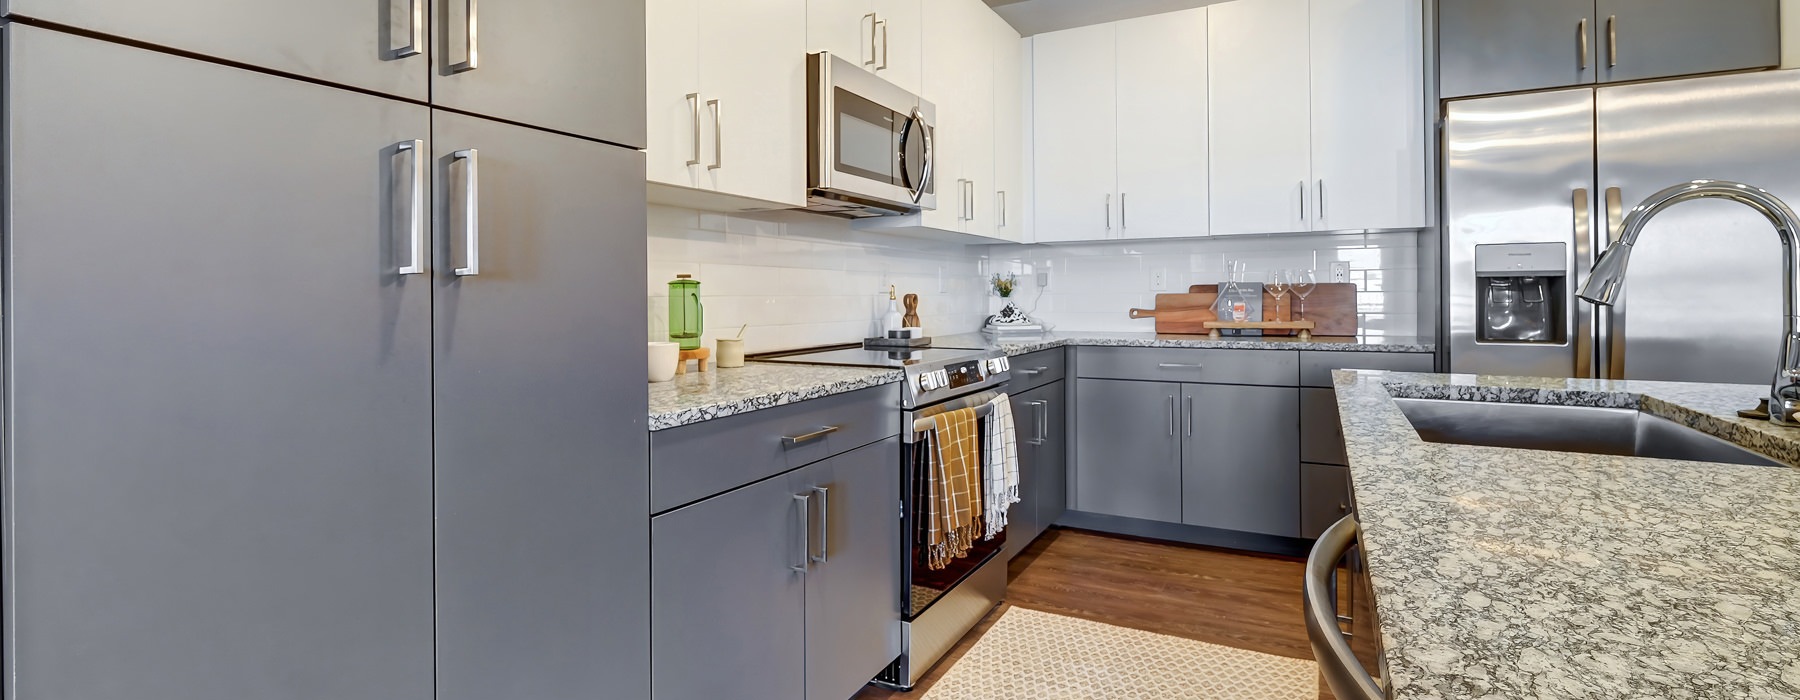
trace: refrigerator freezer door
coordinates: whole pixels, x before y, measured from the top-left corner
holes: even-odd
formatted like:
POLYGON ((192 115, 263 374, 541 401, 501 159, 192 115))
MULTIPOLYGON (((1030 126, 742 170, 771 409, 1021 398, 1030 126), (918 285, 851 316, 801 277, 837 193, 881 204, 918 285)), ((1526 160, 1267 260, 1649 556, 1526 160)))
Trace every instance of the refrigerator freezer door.
POLYGON ((1593 91, 1586 88, 1451 102, 1447 104, 1443 149, 1446 247, 1446 298, 1449 304, 1450 363, 1453 372, 1560 377, 1589 376, 1592 306, 1574 303, 1573 295, 1592 263, 1590 225, 1594 220, 1596 198, 1592 195, 1593 159, 1593 91), (1475 262, 1476 245, 1567 242, 1564 265, 1574 279, 1562 290, 1566 342, 1536 344, 1477 342, 1479 316, 1475 262))
MULTIPOLYGON (((1781 247, 1766 219, 1750 209, 1724 200, 1688 201, 1659 215, 1647 226, 1634 249, 1621 299, 1607 315, 1612 321, 1599 340, 1606 376, 1619 378, 1763 384, 1769 382, 1781 333, 1781 247)), ((1604 88, 1597 91, 1598 185, 1603 193, 1615 187, 1624 212, 1663 187, 1694 179, 1711 178, 1733 180, 1760 187, 1791 203, 1800 202, 1800 172, 1793 165, 1800 156, 1800 74, 1771 72, 1604 88)), ((1603 217, 1599 231, 1618 228, 1618 216, 1603 217)))

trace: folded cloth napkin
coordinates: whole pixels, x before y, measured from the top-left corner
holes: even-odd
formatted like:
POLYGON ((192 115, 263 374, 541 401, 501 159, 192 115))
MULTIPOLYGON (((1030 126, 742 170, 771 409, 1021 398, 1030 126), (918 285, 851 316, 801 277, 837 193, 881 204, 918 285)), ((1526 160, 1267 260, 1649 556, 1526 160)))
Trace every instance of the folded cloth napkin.
POLYGON ((1010 408, 1010 397, 1000 394, 989 402, 991 410, 985 422, 985 458, 982 466, 984 487, 983 539, 992 539, 1007 527, 1009 507, 1019 502, 1019 468, 1015 426, 1010 408))
POLYGON ((932 516, 927 562, 930 569, 944 569, 954 559, 966 556, 980 529, 983 510, 980 468, 979 424, 976 411, 972 408, 952 411, 933 416, 934 430, 927 440, 934 455, 930 488, 932 516))

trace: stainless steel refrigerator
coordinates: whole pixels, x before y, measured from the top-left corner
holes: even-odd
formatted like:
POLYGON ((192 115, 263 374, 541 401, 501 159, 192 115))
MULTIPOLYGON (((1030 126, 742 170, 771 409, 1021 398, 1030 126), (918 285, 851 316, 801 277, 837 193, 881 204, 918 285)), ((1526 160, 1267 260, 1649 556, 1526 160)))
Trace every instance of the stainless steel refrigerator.
POLYGON ((1772 71, 1607 87, 1573 89, 1446 102, 1443 136, 1447 321, 1451 370, 1466 373, 1767 384, 1774 368, 1781 330, 1781 250, 1778 237, 1761 215, 1723 200, 1686 202, 1657 217, 1641 235, 1620 303, 1599 309, 1574 297, 1593 262, 1617 235, 1624 213, 1658 189, 1689 180, 1716 177, 1765 188, 1791 204, 1800 200, 1800 71, 1772 71))

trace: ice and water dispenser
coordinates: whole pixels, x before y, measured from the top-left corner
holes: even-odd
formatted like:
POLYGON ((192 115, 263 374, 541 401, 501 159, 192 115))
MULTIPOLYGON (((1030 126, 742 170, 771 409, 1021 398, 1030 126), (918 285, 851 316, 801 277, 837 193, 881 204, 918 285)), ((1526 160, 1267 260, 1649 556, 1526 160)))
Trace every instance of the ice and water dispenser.
POLYGON ((1521 243, 1509 244, 1477 245, 1475 249, 1475 273, 1478 341, 1490 343, 1536 343, 1559 344, 1567 340, 1564 319, 1567 313, 1568 262, 1566 243, 1521 243))

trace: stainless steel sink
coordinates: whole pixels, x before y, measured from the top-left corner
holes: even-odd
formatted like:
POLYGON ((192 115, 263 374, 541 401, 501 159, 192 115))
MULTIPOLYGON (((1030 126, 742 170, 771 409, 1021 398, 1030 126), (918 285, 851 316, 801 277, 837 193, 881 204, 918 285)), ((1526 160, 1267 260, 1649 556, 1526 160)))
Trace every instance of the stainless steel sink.
POLYGON ((1630 409, 1419 399, 1394 399, 1423 440, 1428 442, 1714 462, 1764 466, 1785 466, 1778 462, 1742 447, 1669 420, 1630 409))

